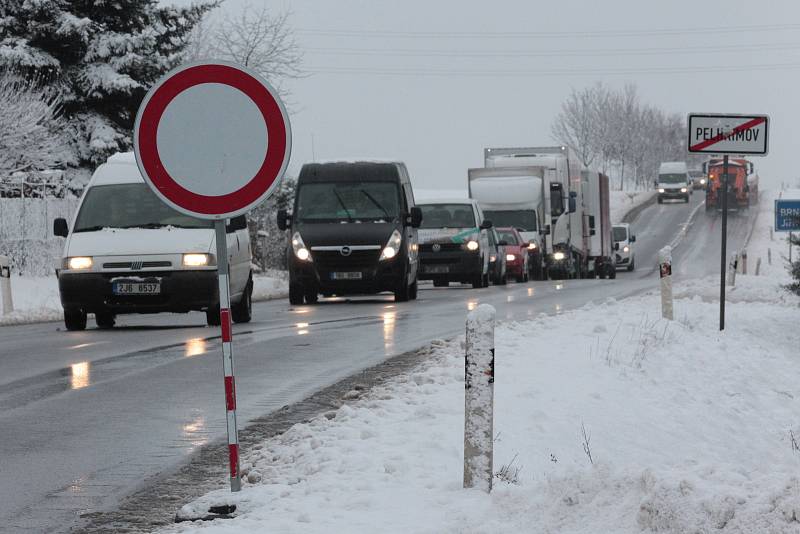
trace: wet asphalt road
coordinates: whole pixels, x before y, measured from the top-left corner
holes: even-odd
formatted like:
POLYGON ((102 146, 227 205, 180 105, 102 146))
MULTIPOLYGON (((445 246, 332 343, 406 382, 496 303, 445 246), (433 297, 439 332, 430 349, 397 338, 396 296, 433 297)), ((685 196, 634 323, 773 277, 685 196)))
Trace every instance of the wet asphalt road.
MULTIPOLYGON (((65 332, 60 322, 0 328, 0 532, 58 532, 68 529, 80 514, 112 508, 124 495, 186 459, 199 445, 224 436, 225 427, 221 360, 217 329, 204 327, 204 314, 121 317, 113 331, 65 332)), ((240 426, 391 356, 419 348, 434 339, 451 337, 462 333, 466 312, 481 302, 495 305, 500 319, 519 320, 581 307, 589 302, 628 296, 657 287, 656 252, 685 229, 686 235, 674 253, 675 274, 680 278, 711 274, 719 270, 719 221, 700 207, 690 228, 683 225, 702 200, 698 191, 690 204, 652 205, 635 221, 637 270, 631 273, 620 271, 616 280, 581 280, 519 284, 475 290, 465 286, 421 289, 417 302, 395 304, 390 296, 348 299, 327 299, 315 306, 290 306, 285 299, 255 304, 253 322, 235 327, 234 345, 240 426)), ((730 217, 729 251, 742 246, 749 227, 748 217, 730 217)))

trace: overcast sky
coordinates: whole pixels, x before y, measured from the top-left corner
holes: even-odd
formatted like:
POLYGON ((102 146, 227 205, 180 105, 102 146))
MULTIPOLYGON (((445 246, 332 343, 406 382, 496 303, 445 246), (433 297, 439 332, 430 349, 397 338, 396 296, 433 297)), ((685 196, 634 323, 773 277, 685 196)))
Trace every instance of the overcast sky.
MULTIPOLYGON (((769 156, 755 161, 761 177, 773 183, 800 178, 796 162, 800 102, 800 2, 694 1, 503 1, 481 2, 417 0, 391 1, 269 1, 276 10, 290 9, 298 41, 305 53, 304 68, 310 76, 289 83, 293 102, 293 148, 291 172, 296 173, 304 162, 356 156, 399 158, 407 163, 415 186, 427 188, 465 188, 467 168, 481 166, 484 146, 530 146, 554 144, 549 128, 570 88, 582 88, 598 81, 617 88, 631 81, 639 87, 641 99, 670 112, 768 113, 771 117, 769 156)), ((240 10, 246 0, 226 0, 223 10, 240 10)))

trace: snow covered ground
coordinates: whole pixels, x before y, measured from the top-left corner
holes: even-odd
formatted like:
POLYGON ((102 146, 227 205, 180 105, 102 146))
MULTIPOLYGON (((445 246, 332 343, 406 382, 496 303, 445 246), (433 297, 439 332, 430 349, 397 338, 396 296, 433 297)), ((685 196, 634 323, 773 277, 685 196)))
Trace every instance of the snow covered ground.
MULTIPOLYGON (((797 377, 799 300, 783 292, 786 275, 776 264, 767 276, 739 276, 727 309, 727 330, 717 331, 716 276, 676 286, 675 322, 661 320, 659 296, 655 293, 620 301, 612 300, 555 316, 497 325, 496 340, 494 491, 462 490, 464 381, 463 340, 437 341, 428 361, 413 371, 365 394, 353 391, 352 401, 335 411, 316 418, 243 453, 242 465, 247 481, 241 494, 216 491, 185 507, 184 512, 206 512, 210 503, 235 503, 238 508, 233 519, 177 524, 162 532, 221 534, 237 532, 554 532, 584 533, 684 532, 800 533, 800 422, 796 418, 800 388, 797 377)), ((765 223, 760 217, 750 249, 770 246, 760 229, 765 223)))
POLYGON ((656 194, 655 191, 620 191, 612 190, 610 193, 610 212, 612 224, 620 222, 626 214, 631 210, 650 200, 656 194))
MULTIPOLYGON (((15 311, 10 314, 0 316, 0 326, 5 325, 50 321, 60 321, 63 317, 63 310, 60 303, 57 278, 53 275, 45 277, 28 277, 12 276, 11 282, 13 300, 15 311)), ((288 280, 287 273, 280 271, 268 271, 263 274, 254 275, 254 282, 253 301, 259 301, 288 296, 288 280)))

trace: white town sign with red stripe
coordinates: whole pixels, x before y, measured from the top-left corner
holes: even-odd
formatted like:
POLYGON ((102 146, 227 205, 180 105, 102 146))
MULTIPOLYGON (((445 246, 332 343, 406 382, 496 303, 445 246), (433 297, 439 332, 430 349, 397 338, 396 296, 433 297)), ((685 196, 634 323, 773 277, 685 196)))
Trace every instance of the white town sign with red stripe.
POLYGON ((693 153, 705 153, 721 155, 766 155, 768 151, 768 131, 769 117, 765 115, 707 114, 688 114, 688 152, 693 153))
POLYGON ((215 61, 189 63, 172 70, 157 82, 146 95, 138 111, 134 132, 134 150, 139 168, 145 180, 163 201, 180 212, 199 218, 219 220, 243 214, 265 200, 279 183, 288 164, 291 146, 291 131, 288 116, 275 90, 256 73, 237 64, 215 61))

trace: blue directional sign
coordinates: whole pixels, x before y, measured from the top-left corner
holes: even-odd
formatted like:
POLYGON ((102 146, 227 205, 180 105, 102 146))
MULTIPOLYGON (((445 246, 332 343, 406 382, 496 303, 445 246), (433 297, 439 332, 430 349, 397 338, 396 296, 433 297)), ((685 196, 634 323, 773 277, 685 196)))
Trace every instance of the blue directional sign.
POLYGON ((783 200, 775 200, 775 222, 774 229, 778 232, 787 232, 800 231, 800 199, 787 199, 783 200))

